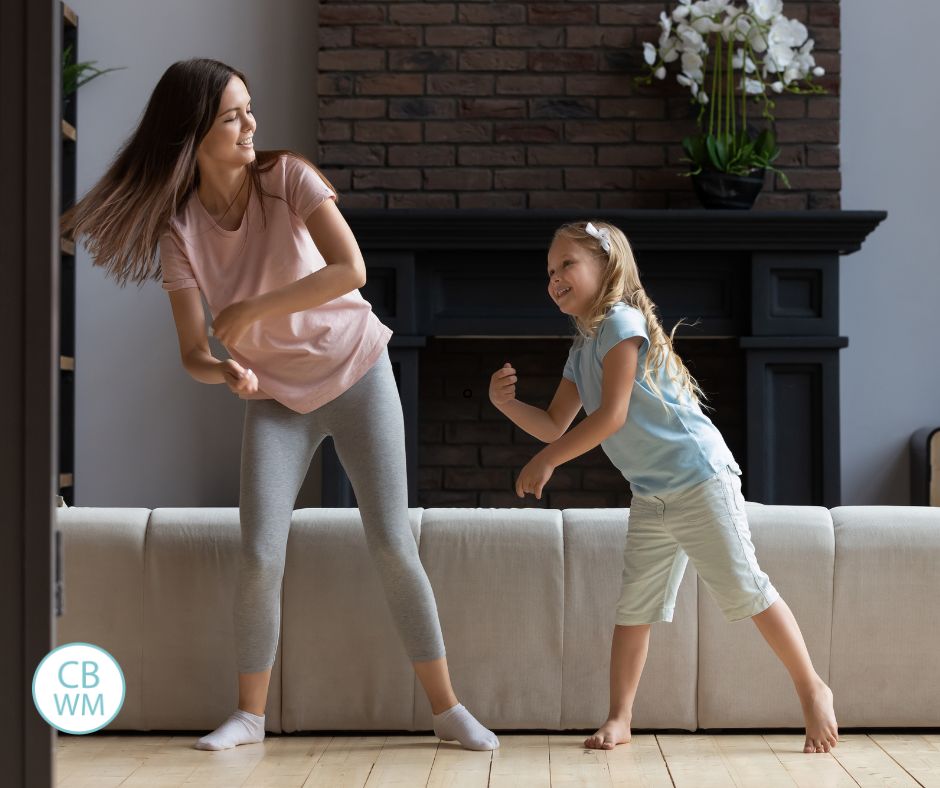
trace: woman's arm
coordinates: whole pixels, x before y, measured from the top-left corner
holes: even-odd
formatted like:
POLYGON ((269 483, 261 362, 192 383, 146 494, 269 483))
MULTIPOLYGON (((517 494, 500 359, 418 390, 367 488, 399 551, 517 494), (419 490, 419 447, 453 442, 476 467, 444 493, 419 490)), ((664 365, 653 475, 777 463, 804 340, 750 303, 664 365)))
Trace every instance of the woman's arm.
POLYGON ((306 219, 306 226, 314 242, 327 264, 324 268, 288 285, 255 297, 256 307, 259 318, 287 314, 319 306, 363 286, 366 281, 366 266, 354 235, 333 200, 328 198, 306 219))
POLYGON ((222 310, 214 321, 212 327, 215 336, 228 345, 235 345, 251 325, 259 319, 289 314, 319 306, 363 286, 366 281, 366 266, 354 235, 332 199, 327 199, 316 208, 306 221, 307 228, 327 266, 292 283, 234 304, 222 310))
POLYGON ((630 398, 635 380, 641 338, 634 337, 620 342, 606 353, 603 362, 602 402, 599 408, 588 416, 573 429, 540 451, 521 471, 516 484, 516 493, 521 497, 527 492, 532 492, 540 499, 542 489, 556 467, 591 450, 623 426, 627 418, 630 398))
POLYGON ((246 370, 232 359, 220 361, 214 357, 210 351, 207 338, 202 300, 198 288, 186 288, 169 292, 173 316, 176 327, 182 364, 185 370, 196 380, 208 384, 226 383, 235 393, 255 393, 258 389, 257 378, 251 370, 246 370))

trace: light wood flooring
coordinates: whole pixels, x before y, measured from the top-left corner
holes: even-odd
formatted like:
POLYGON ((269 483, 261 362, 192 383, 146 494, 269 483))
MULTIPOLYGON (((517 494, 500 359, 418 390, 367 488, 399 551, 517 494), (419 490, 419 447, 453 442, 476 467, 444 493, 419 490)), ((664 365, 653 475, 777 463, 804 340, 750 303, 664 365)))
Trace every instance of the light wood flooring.
POLYGON ((832 754, 802 754, 802 736, 795 734, 702 735, 698 734, 638 735, 632 743, 607 752, 583 750, 581 735, 503 735, 497 753, 468 752, 430 736, 271 736, 263 743, 210 754, 192 749, 194 736, 99 735, 58 737, 56 757, 56 785, 60 788, 108 788, 112 786, 197 786, 201 788, 274 787, 372 788, 377 786, 455 788, 552 788, 580 786, 689 788, 802 786, 812 788, 835 786, 940 786, 940 734, 845 734, 832 754))

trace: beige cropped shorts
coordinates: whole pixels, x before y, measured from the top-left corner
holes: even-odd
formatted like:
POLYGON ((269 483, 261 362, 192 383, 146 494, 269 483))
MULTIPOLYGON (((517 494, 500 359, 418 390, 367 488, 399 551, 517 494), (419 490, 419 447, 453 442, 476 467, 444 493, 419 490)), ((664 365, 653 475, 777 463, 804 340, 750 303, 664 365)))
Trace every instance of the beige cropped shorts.
POLYGON ((757 562, 744 507, 739 476, 726 467, 709 479, 684 490, 660 496, 635 496, 631 504, 625 551, 621 596, 617 607, 616 624, 627 626, 672 620, 679 586, 689 559, 727 619, 733 621, 753 616, 765 610, 780 596, 757 562))

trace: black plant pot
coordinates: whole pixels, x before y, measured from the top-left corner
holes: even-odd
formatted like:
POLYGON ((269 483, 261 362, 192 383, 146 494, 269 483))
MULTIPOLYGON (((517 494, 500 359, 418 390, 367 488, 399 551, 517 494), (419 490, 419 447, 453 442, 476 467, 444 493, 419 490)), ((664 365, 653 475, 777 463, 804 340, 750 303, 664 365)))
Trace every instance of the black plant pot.
POLYGON ((695 192, 704 207, 712 209, 751 209, 763 186, 765 171, 761 169, 754 169, 747 176, 735 175, 713 170, 703 170, 691 176, 695 192))

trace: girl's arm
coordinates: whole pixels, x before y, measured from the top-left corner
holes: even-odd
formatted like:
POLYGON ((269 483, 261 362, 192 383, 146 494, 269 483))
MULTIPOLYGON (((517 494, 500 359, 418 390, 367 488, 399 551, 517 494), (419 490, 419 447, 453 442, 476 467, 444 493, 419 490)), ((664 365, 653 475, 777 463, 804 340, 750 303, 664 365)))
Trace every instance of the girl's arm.
POLYGON ((591 450, 623 426, 627 418, 630 398, 635 379, 641 338, 635 337, 620 342, 605 354, 603 364, 602 401, 600 407, 571 430, 540 451, 521 471, 516 484, 516 492, 521 497, 527 492, 533 492, 537 498, 541 497, 542 488, 556 467, 591 450))
POLYGON ((289 314, 319 306, 363 286, 366 281, 366 266, 360 250, 352 232, 333 200, 328 199, 316 208, 306 221, 307 228, 327 266, 292 283, 231 305, 220 312, 212 326, 214 335, 228 345, 235 345, 253 323, 263 318, 289 314))
POLYGON ((508 363, 491 377, 489 396, 493 405, 524 431, 541 441, 549 443, 558 439, 566 431, 581 408, 580 396, 574 383, 563 377, 547 410, 526 404, 515 398, 515 385, 517 378, 515 370, 508 363))
POLYGON ((182 364, 185 370, 197 381, 209 384, 226 383, 235 393, 255 393, 258 388, 258 379, 250 370, 246 370, 232 359, 220 361, 213 356, 209 348, 205 327, 205 319, 200 292, 196 287, 169 292, 174 320, 176 327, 182 364))

